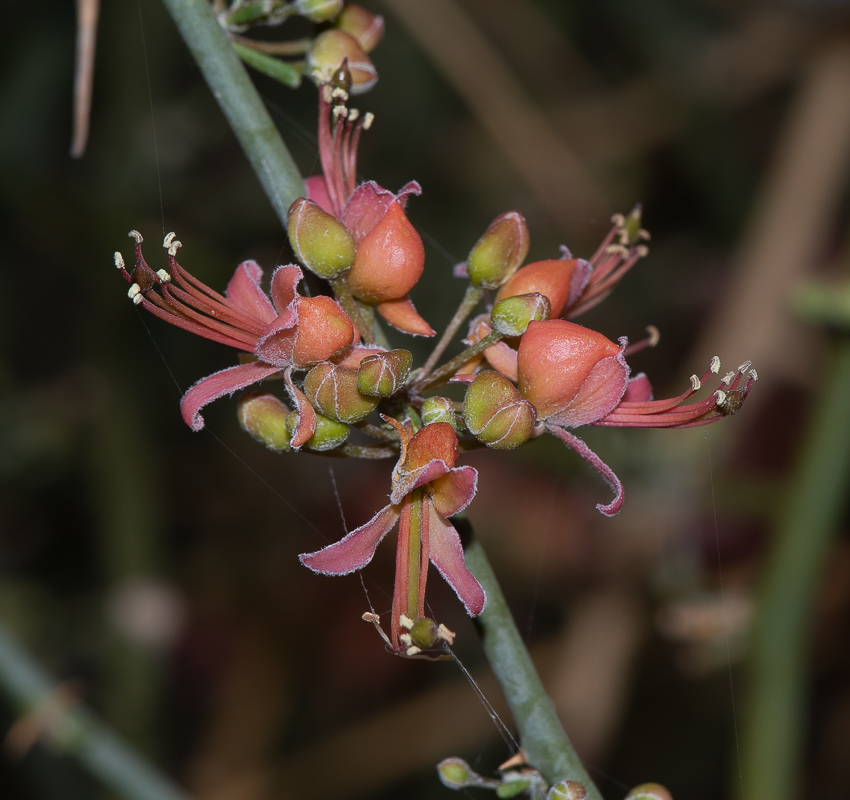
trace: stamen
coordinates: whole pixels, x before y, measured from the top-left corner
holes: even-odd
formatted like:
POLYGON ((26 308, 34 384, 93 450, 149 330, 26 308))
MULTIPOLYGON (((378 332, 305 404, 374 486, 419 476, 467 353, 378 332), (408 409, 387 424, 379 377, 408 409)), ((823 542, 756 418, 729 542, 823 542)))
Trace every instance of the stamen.
POLYGON ((411 647, 413 645, 413 641, 411 636, 408 632, 403 634, 400 634, 399 638, 401 642, 405 644, 407 647, 411 647))
POLYGON ((178 248, 182 247, 182 243, 178 240, 174 240, 169 246, 167 251, 170 256, 175 256, 178 248))
POLYGON ((167 249, 170 245, 176 236, 176 233, 172 231, 167 234, 164 238, 163 243, 163 247, 167 249))
POLYGON ((128 233, 128 237, 133 238, 137 244, 141 244, 143 241, 143 237, 137 230, 132 230, 128 233))
POLYGON ((748 360, 742 364, 738 367, 738 371, 739 373, 743 373, 747 371, 751 366, 752 362, 748 360))
POLYGON ((140 305, 143 300, 143 296, 140 292, 132 298, 132 303, 133 301, 134 305, 140 305))
POLYGON ((717 406, 722 406, 726 401, 727 397, 727 393, 722 390, 718 389, 714 394, 717 401, 717 406))
POLYGON ((114 261, 116 268, 121 269, 125 269, 125 263, 123 257, 121 253, 116 251, 114 254, 114 261))
POLYGON ((450 645, 453 645, 456 634, 449 629, 443 624, 441 623, 438 627, 437 637, 445 641, 450 645))
POLYGON ((374 114, 371 112, 367 112, 364 116, 362 126, 364 130, 369 130, 375 118, 374 114))
POLYGON ((697 375, 693 374, 690 378, 691 383, 692 391, 697 392, 701 387, 701 382, 697 375))
POLYGON ((133 283, 128 291, 128 296, 130 299, 135 301, 135 298, 141 294, 141 288, 138 283, 133 283))
POLYGON ((713 356, 710 362, 710 371, 715 374, 719 374, 721 364, 720 360, 718 356, 713 356))
POLYGON ((621 244, 610 244, 605 250, 606 254, 614 255, 618 255, 624 258, 628 256, 628 249, 621 244))
POLYGON ((348 111, 348 122, 352 122, 356 121, 359 117, 360 113, 358 109, 353 108, 348 111))
POLYGON ((332 98, 332 88, 328 83, 324 83, 321 88, 324 101, 330 105, 332 98))
POLYGON ((625 225, 625 216, 619 213, 615 213, 611 218, 611 223, 619 228, 625 225))
POLYGON ((651 236, 649 231, 645 229, 641 228, 638 232, 638 238, 642 239, 646 241, 651 241, 651 236))
POLYGON ((635 249, 636 255, 640 258, 646 257, 648 255, 649 251, 648 247, 644 245, 638 245, 635 249))
POLYGON ((724 377, 721 382, 727 386, 730 384, 737 374, 736 372, 728 372, 724 377))
POLYGON ((406 653, 407 656, 412 656, 417 655, 422 652, 420 648, 416 646, 411 646, 407 648, 406 653))
POLYGON ((749 370, 749 374, 753 381, 757 381, 758 379, 758 374, 755 368, 749 370))
POLYGON ((406 615, 402 613, 399 618, 399 622, 400 626, 405 628, 408 630, 412 629, 414 624, 413 620, 406 615))
POLYGON ((171 276, 165 269, 161 269, 156 272, 157 275, 163 283, 167 283, 171 281, 171 276))
POLYGON ((652 325, 646 326, 646 330, 649 335, 649 339, 648 344, 649 347, 655 347, 659 343, 660 339, 660 332, 656 326, 652 325))
POLYGON ((333 116, 338 119, 346 117, 348 112, 345 106, 334 106, 332 110, 333 116))
POLYGON ((332 88, 331 97, 333 99, 342 99, 343 103, 349 99, 349 94, 344 88, 340 87, 332 88))

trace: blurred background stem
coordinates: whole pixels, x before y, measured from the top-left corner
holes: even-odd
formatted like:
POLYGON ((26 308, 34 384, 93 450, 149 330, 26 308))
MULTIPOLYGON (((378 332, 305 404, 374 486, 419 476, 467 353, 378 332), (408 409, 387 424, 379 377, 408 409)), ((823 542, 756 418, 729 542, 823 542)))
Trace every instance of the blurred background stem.
POLYGON ((835 345, 819 399, 811 414, 810 426, 786 508, 780 516, 780 523, 761 584, 749 658, 748 701, 743 720, 741 763, 743 797, 749 800, 784 800, 800 796, 806 725, 806 700, 810 629, 813 607, 829 548, 846 501, 850 474, 850 337, 844 332, 835 345))
POLYGON ((242 63, 237 56, 220 25, 208 0, 163 0, 183 39, 197 63, 212 93, 228 120, 264 189, 282 225, 286 227, 287 211, 292 202, 306 193, 301 175, 242 63))

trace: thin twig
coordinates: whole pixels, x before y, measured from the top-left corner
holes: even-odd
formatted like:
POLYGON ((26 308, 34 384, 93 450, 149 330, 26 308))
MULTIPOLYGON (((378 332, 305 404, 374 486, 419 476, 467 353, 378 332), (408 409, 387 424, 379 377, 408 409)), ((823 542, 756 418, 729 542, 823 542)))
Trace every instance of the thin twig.
POLYGON ((80 158, 84 154, 89 134, 97 34, 100 0, 77 0, 77 35, 73 114, 73 132, 70 153, 73 158, 80 158))

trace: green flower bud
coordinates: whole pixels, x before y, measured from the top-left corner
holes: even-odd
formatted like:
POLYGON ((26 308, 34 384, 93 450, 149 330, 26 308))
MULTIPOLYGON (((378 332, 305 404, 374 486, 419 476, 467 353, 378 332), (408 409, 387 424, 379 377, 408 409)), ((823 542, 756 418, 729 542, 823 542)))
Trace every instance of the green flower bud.
POLYGON ((506 298, 496 303, 491 313, 491 323, 494 330, 503 335, 509 337, 521 336, 525 333, 531 321, 544 321, 549 319, 551 308, 550 300, 544 295, 537 293, 530 293, 506 298))
POLYGON ((546 796, 546 800, 585 800, 586 794, 585 787, 580 782, 571 780, 562 780, 552 786, 546 796))
POLYGON ((438 396, 426 398, 421 409, 421 417, 424 425, 428 425, 440 422, 444 422, 450 425, 457 431, 459 426, 453 403, 450 399, 438 396))
POLYGON ((672 800, 672 795, 663 785, 655 783, 646 783, 633 788, 627 795, 625 800, 672 800))
POLYGON ((621 244, 628 245, 636 244, 641 238, 642 208, 642 204, 637 204, 625 219, 623 225, 623 230, 625 234, 625 241, 621 241, 621 244))
POLYGON ((479 374, 469 386, 464 400, 463 415, 468 428, 478 440, 495 449, 505 450, 515 448, 528 440, 536 421, 536 409, 528 401, 524 400, 515 386, 501 373, 491 370, 487 370, 479 374))
POLYGON ((270 394, 259 392, 250 392, 240 397, 237 410, 240 425, 253 438, 275 452, 289 451, 291 435, 286 426, 286 420, 291 411, 278 398, 270 394))
POLYGON ((432 648, 438 638, 438 627, 434 620, 426 617, 421 617, 414 623, 409 632, 414 645, 422 649, 432 648))
POLYGON ((318 72, 320 76, 325 73, 336 71, 347 58, 351 79, 350 93, 356 95, 366 92, 378 81, 378 75, 376 69, 356 38, 343 30, 331 29, 322 32, 315 38, 307 55, 308 66, 311 73, 318 72))
POLYGON ((481 778, 469 766, 465 761, 459 758, 453 757, 444 760, 437 765, 438 774, 440 779, 444 786, 457 790, 470 786, 477 786, 481 784, 481 778))
POLYGON ((354 262, 355 248, 354 239, 346 227, 334 217, 323 210, 314 202, 300 197, 289 207, 287 225, 290 242, 300 262, 321 278, 330 279, 338 277, 351 268, 354 262))
MULTIPOLYGON (((306 445, 309 449, 318 452, 322 452, 336 448, 345 442, 349 433, 349 428, 345 424, 329 418, 317 412, 316 417, 316 429, 306 445)), ((291 435, 297 429, 300 414, 294 411, 287 416, 286 426, 291 435)))
POLYGON ((358 388, 358 372, 352 369, 337 366, 328 362, 322 362, 309 371, 304 381, 304 393, 313 405, 324 415, 340 422, 353 423, 362 420, 378 406, 379 399, 362 394, 358 388))
POLYGON ((384 353, 380 353, 368 356, 361 361, 357 374, 357 384, 360 391, 365 395, 376 397, 388 397, 396 393, 404 384, 410 372, 413 358, 409 351, 402 349, 396 349, 384 353))
POLYGON ((502 285, 520 266, 526 257, 529 246, 529 232, 524 218, 518 211, 503 213, 494 220, 469 253, 466 264, 469 279, 474 285, 484 288, 495 289, 502 285))
POLYGON ((343 0, 295 0, 293 4, 297 14, 304 17, 312 22, 317 23, 325 22, 334 19, 343 9, 343 0))
POLYGON ((531 784, 531 781, 527 779, 519 779, 507 781, 499 785, 496 790, 496 796, 501 799, 514 798, 527 790, 531 784))
POLYGON ((366 53, 371 52, 381 40, 384 32, 384 22, 382 17, 375 15, 358 5, 354 4, 347 4, 334 23, 336 27, 344 31, 355 38, 366 53))

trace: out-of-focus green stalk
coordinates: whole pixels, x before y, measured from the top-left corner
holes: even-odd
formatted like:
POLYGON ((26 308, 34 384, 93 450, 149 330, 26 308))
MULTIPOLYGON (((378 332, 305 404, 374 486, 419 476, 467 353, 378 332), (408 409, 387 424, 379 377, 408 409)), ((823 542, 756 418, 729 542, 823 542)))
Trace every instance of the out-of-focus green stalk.
MULTIPOLYGON (((75 757, 92 774, 124 800, 188 800, 188 796, 145 762, 108 728, 96 720, 90 712, 78 707, 67 711, 56 710, 47 720, 50 731, 50 741, 64 752, 75 757)), ((0 624, 0 686, 22 713, 38 713, 51 707, 50 699, 56 696, 56 684, 20 646, 0 624)))
POLYGON ((292 202, 306 193, 301 175, 243 65, 238 58, 220 25, 208 0, 163 0, 210 88, 253 167, 282 225, 286 227, 287 211, 292 202))
POLYGON ((741 764, 744 800, 790 800, 799 796, 805 724, 805 702, 809 624, 819 580, 842 507, 846 504, 850 482, 850 337, 844 334, 836 345, 810 425, 796 473, 761 584, 749 654, 748 697, 742 723, 741 764))
MULTIPOLYGON (((518 729, 521 747, 529 763, 539 770, 549 784, 566 779, 578 781, 585 786, 588 800, 602 800, 602 796, 583 766, 560 722, 519 633, 498 582, 481 544, 474 539, 465 550, 466 563, 487 594, 486 608, 476 621, 480 631, 484 650, 510 708, 518 729)), ((466 527, 467 522, 456 517, 453 521, 459 527, 466 527)))

